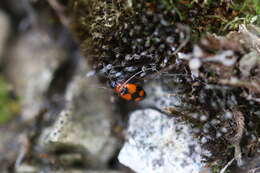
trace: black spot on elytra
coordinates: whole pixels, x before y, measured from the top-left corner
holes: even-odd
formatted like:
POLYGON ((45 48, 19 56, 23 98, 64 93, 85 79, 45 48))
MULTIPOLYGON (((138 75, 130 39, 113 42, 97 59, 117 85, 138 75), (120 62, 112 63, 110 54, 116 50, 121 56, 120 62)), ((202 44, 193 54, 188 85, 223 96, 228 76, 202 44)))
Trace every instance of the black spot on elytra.
POLYGON ((144 89, 140 86, 137 86, 137 91, 140 91, 144 89))
POLYGON ((140 97, 138 93, 136 92, 132 94, 132 99, 136 99, 136 98, 140 97))

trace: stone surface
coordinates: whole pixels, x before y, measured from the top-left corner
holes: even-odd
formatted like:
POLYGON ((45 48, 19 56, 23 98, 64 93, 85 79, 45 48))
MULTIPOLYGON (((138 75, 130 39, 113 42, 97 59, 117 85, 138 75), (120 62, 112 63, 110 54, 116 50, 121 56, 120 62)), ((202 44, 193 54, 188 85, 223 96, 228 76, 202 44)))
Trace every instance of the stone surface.
POLYGON ((73 170, 69 171, 65 171, 51 172, 49 173, 122 173, 124 172, 109 170, 100 171, 94 170, 85 170, 87 171, 81 170, 73 170))
POLYGON ((15 91, 21 99, 22 109, 22 117, 26 120, 30 119, 36 115, 41 108, 44 103, 44 95, 49 86, 53 76, 53 74, 60 64, 65 61, 66 55, 64 50, 59 47, 58 43, 51 39, 47 32, 43 31, 39 29, 33 29, 21 34, 14 42, 9 49, 7 57, 4 59, 5 65, 5 72, 15 91))
POLYGON ((139 104, 143 107, 154 107, 164 112, 168 110, 170 108, 180 109, 184 109, 188 106, 182 101, 182 96, 184 96, 185 86, 184 86, 176 81, 172 78, 169 79, 165 78, 167 79, 155 80, 151 80, 147 83, 146 84, 144 88, 146 92, 146 98, 139 104))
POLYGON ((260 53, 255 52, 257 51, 253 51, 243 56, 239 62, 239 68, 242 74, 242 77, 245 78, 250 77, 250 73, 252 73, 252 71, 255 71, 255 74, 256 72, 258 76, 256 77, 260 77, 260 72, 256 71, 256 70, 259 66, 260 68, 260 53))
POLYGON ((236 39, 242 44, 248 48, 254 51, 255 49, 259 54, 260 52, 260 35, 259 37, 260 31, 260 27, 253 25, 240 25, 239 30, 237 35, 235 35, 229 34, 234 37, 234 36, 236 37, 232 39, 236 39))
POLYGON ((150 109, 146 109, 144 110, 140 110, 133 112, 130 116, 129 125, 127 135, 127 139, 118 157, 119 161, 130 168, 139 173, 198 173, 204 169, 203 160, 201 154, 209 154, 208 151, 203 151, 197 139, 192 136, 192 129, 186 124, 176 122, 175 118, 170 118, 160 112, 150 109))
POLYGON ((85 77, 85 73, 81 75, 76 75, 72 82, 70 84, 66 93, 66 100, 67 104, 63 111, 59 114, 57 119, 53 126, 46 130, 42 136, 40 143, 42 145, 48 150, 53 150, 56 146, 60 147, 65 146, 74 146, 77 148, 83 148, 83 151, 79 152, 87 158, 84 162, 92 167, 104 167, 111 157, 114 155, 117 148, 117 139, 111 135, 111 131, 114 119, 111 107, 109 100, 108 92, 96 87, 96 79, 92 78, 92 79, 85 77))
MULTIPOLYGON (((100 171, 94 170, 85 170, 75 169, 72 169, 68 170, 54 170, 56 171, 47 170, 47 171, 47 173, 123 173, 123 172, 112 170, 104 170, 100 171)), ((16 173, 35 173, 42 172, 46 171, 46 170, 43 169, 45 168, 41 168, 34 166, 26 164, 24 164, 20 165, 16 170, 16 173)))
POLYGON ((2 11, 0 11, 0 29, 1 27, 0 32, 0 63, 1 63, 4 50, 6 46, 5 44, 10 33, 10 22, 8 16, 2 11))
POLYGON ((1 133, 0 136, 1 140, 0 145, 0 170, 5 171, 3 170, 7 170, 9 164, 8 161, 11 160, 15 160, 17 157, 20 151, 21 145, 19 138, 19 135, 16 133, 15 133, 9 129, 4 128, 0 128, 1 132, 2 131, 10 130, 4 133, 1 133))

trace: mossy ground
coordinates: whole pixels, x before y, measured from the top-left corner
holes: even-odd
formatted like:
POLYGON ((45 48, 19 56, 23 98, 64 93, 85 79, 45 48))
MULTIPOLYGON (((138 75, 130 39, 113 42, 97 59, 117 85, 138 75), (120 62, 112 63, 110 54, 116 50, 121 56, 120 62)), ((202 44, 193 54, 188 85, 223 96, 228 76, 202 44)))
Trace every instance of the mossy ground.
MULTIPOLYGON (((224 35, 231 31, 237 30, 240 24, 245 24, 254 23, 255 25, 260 24, 260 5, 257 0, 233 1, 214 1, 206 0, 202 1, 196 0, 191 1, 179 0, 158 0, 142 1, 132 0, 126 1, 118 0, 114 1, 76 0, 71 0, 68 13, 73 14, 75 22, 72 26, 81 45, 81 49, 87 60, 98 73, 108 80, 125 80, 137 72, 149 68, 154 68, 153 73, 164 70, 173 65, 167 72, 173 74, 175 73, 182 74, 189 69, 187 63, 181 63, 177 66, 173 66, 176 62, 176 54, 175 50, 189 37, 189 41, 180 51, 186 53, 192 52, 195 44, 199 45, 202 38, 208 33, 214 33, 218 35, 224 35), (188 25, 189 31, 184 28, 188 25)), ((244 92, 244 88, 234 87, 222 87, 215 82, 221 77, 228 75, 230 76, 238 74, 236 68, 225 69, 222 74, 215 71, 216 66, 210 65, 202 69, 204 76, 198 80, 202 82, 195 82, 188 78, 184 79, 182 84, 190 87, 186 94, 185 102, 191 105, 191 109, 181 113, 177 111, 177 114, 182 115, 194 112, 199 112, 209 117, 208 122, 215 121, 222 123, 207 127, 208 132, 200 135, 208 135, 211 140, 204 146, 213 151, 213 156, 207 159, 216 172, 228 162, 234 155, 234 148, 227 139, 229 135, 233 137, 236 132, 236 121, 224 119, 223 115, 227 112, 238 109, 245 116, 246 128, 246 134, 243 138, 242 147, 247 148, 243 151, 246 157, 253 154, 255 150, 249 146, 259 146, 258 142, 250 140, 260 135, 259 126, 260 121, 257 114, 259 104, 250 102, 240 96, 244 92), (225 128, 229 131, 221 134, 222 135, 216 138, 220 128, 225 128), (215 87, 210 88, 202 83, 210 83, 215 87), (213 164, 217 162, 217 166, 213 164)), ((212 55, 227 48, 212 45, 205 48, 205 52, 212 55)), ((190 122, 199 127, 210 126, 205 123, 196 122, 187 116, 184 120, 190 122)), ((242 58, 242 53, 234 50, 237 57, 242 58)), ((142 82, 143 76, 136 76, 138 82, 142 82)), ((171 110, 172 114, 176 114, 176 110, 171 110)))
MULTIPOLYGON (((220 34, 221 35, 227 33, 228 31, 237 29, 239 24, 252 22, 253 18, 255 23, 259 23, 260 19, 256 16, 259 12, 259 4, 255 0, 243 2, 237 1, 196 1, 174 0, 161 0, 139 1, 132 0, 128 1, 108 1, 77 0, 70 2, 68 13, 73 14, 75 22, 73 26, 76 32, 77 37, 80 41, 82 50, 88 61, 92 63, 94 68, 98 71, 107 65, 111 64, 116 67, 129 67, 132 65, 124 58, 129 54, 139 54, 145 51, 146 56, 152 55, 156 57, 148 63, 155 65, 158 71, 163 63, 170 64, 175 62, 168 59, 175 59, 171 55, 171 50, 176 47, 182 41, 181 34, 186 34, 175 26, 179 23, 189 26, 191 33, 190 43, 195 43, 199 41, 201 37, 208 32, 220 34), (169 44, 166 39, 168 35, 173 36, 175 45, 169 44), (156 31, 159 32, 157 36, 153 33, 156 31), (164 23, 159 22, 162 18, 164 23)), ((143 63, 139 60, 131 64, 137 63, 141 68, 143 63)), ((191 44, 185 47, 186 50, 191 49, 191 44)), ((141 69, 137 67, 137 70, 131 70, 132 73, 141 69)), ((129 77, 131 72, 127 72, 129 77)))

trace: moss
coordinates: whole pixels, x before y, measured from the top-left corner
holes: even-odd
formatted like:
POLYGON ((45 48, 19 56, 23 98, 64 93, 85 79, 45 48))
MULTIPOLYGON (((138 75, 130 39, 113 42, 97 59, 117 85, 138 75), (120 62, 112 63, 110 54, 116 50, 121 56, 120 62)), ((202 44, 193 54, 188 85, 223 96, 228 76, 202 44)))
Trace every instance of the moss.
POLYGON ((5 123, 13 117, 13 115, 19 111, 19 105, 17 101, 12 98, 11 98, 9 90, 6 82, 2 76, 0 76, 0 125, 5 123))
MULTIPOLYGON (((86 58, 92 65, 94 69, 108 79, 125 80, 137 72, 145 68, 154 67, 158 70, 164 70, 166 67, 176 63, 176 57, 174 52, 185 39, 190 34, 189 42, 181 50, 182 53, 191 53, 195 45, 200 46, 204 49, 205 55, 214 55, 228 48, 229 44, 223 46, 218 42, 208 40, 209 46, 202 45, 199 41, 203 35, 208 32, 220 34, 224 34, 230 31, 238 28, 239 24, 244 23, 250 23, 257 13, 257 6, 253 0, 251 4, 230 2, 222 0, 215 1, 211 0, 197 1, 175 0, 160 0, 140 1, 134 0, 124 1, 118 0, 114 1, 88 0, 73 0, 70 8, 74 14, 75 22, 74 26, 77 37, 80 41, 82 50, 86 58), (190 27, 190 33, 185 31, 185 26, 190 27), (248 9, 253 6, 254 8, 248 9)), ((204 75, 203 79, 199 79, 197 84, 186 76, 182 81, 186 81, 183 86, 191 86, 185 93, 183 104, 189 105, 190 109, 181 110, 167 110, 169 114, 178 115, 185 121, 189 122, 199 129, 205 129, 205 133, 198 134, 198 136, 207 136, 209 140, 204 146, 213 152, 212 158, 207 158, 208 163, 218 162, 218 170, 226 164, 234 155, 234 147, 228 147, 230 144, 229 137, 236 133, 235 124, 236 122, 232 119, 225 119, 225 114, 232 112, 231 108, 236 107, 243 115, 247 115, 246 121, 253 124, 252 129, 247 127, 246 132, 254 136, 259 136, 259 123, 255 123, 251 120, 255 117, 255 122, 260 122, 256 115, 258 104, 254 103, 249 104, 248 101, 241 97, 243 90, 238 87, 223 87, 217 83, 221 75, 235 76, 237 72, 233 69, 229 67, 225 68, 222 66, 218 68, 213 63, 200 70, 204 75), (208 118, 206 122, 201 122, 195 119, 191 119, 191 113, 195 112, 208 118), (221 73, 214 72, 216 69, 221 69, 221 73), (215 80, 210 82, 207 81, 208 79, 215 80), (214 122, 222 122, 215 125, 214 122), (223 127, 224 132, 220 131, 223 127), (218 138, 217 134, 221 134, 218 138), (211 121, 214 125, 210 124, 211 121)), ((188 69, 187 64, 179 62, 169 73, 185 74, 184 69, 188 69)), ((250 136, 244 136, 242 147, 247 148, 250 143, 250 136)), ((242 52, 236 51, 238 57, 241 57, 242 52)), ((142 76, 136 76, 137 80, 142 80, 142 76)))
MULTIPOLYGON (((76 28, 75 28, 77 36, 81 39, 81 47, 88 60, 93 66, 93 68, 99 71, 106 66, 111 64, 116 73, 120 71, 122 75, 118 78, 124 79, 136 72, 141 70, 145 65, 146 69, 154 65, 158 70, 164 61, 169 61, 170 57, 169 55, 173 53, 174 49, 183 38, 180 38, 181 33, 176 26, 176 21, 180 21, 179 16, 176 11, 171 11, 170 2, 166 1, 156 3, 152 1, 143 2, 131 1, 121 1, 89 1, 88 5, 84 4, 78 5, 82 1, 73 1, 71 9, 75 9, 76 28), (129 72, 121 72, 123 68, 133 69, 134 66, 136 70, 129 72), (171 43, 174 39, 175 43, 171 43), (82 7, 84 11, 81 10, 82 7)), ((111 77, 113 73, 109 72, 111 77)))
MULTIPOLYGON (((73 14, 75 21, 73 27, 80 42, 84 55, 88 57, 88 61, 93 65, 94 69, 99 70, 108 64, 115 64, 115 67, 129 62, 122 62, 124 58, 128 54, 139 53, 150 48, 145 46, 150 43, 152 44, 163 42, 162 38, 154 37, 148 38, 152 36, 155 30, 159 28, 163 31, 167 30, 163 23, 155 22, 156 18, 159 20, 163 19, 169 24, 168 29, 175 28, 177 23, 185 24, 190 27, 191 33, 190 43, 195 43, 199 40, 201 36, 208 32, 223 34, 232 29, 236 29, 241 22, 241 18, 245 18, 244 23, 248 23, 253 16, 249 16, 248 13, 240 13, 237 6, 220 0, 216 1, 204 0, 205 1, 167 0, 160 0, 138 1, 134 0, 124 1, 119 0, 113 1, 108 0, 104 1, 98 0, 70 0, 69 12, 73 14), (137 49, 133 48, 135 45, 137 49)), ((152 63, 159 63, 166 61, 164 53, 157 53, 157 58, 152 63)), ((181 41, 178 34, 173 30, 164 34, 173 35, 177 41, 181 41)), ((164 49, 164 52, 172 50, 165 44, 160 47, 154 49, 164 49)), ((160 35, 162 34, 160 30, 160 35)))
POLYGON ((239 10, 241 18, 244 15, 248 14, 255 15, 260 14, 260 4, 258 0, 246 0, 240 1, 242 0, 237 0, 230 6, 233 8, 237 10, 239 10))
POLYGON ((256 14, 260 14, 260 4, 258 0, 252 0, 253 2, 252 1, 253 5, 253 6, 255 10, 256 14))

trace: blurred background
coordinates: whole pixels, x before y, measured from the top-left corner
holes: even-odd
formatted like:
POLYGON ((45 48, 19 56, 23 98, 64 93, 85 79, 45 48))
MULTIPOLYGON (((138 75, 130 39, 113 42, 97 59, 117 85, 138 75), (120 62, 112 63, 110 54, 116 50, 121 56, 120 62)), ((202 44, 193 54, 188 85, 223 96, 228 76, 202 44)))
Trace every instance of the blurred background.
POLYGON ((260 33, 260 8, 259 1, 242 2, 220 1, 216 3, 209 1, 179 1, 163 0, 147 2, 131 1, 124 2, 120 0, 115 1, 70 0, 1 0, 0 5, 0 173, 7 173, 84 173, 218 173, 232 159, 230 172, 237 173, 253 170, 258 173, 260 166, 259 149, 260 119, 259 90, 260 84, 260 33), (148 97, 141 103, 129 102, 121 99, 106 84, 112 80, 125 80, 140 71, 144 71, 136 76, 136 81, 143 85, 148 97), (238 168, 241 151, 245 157, 244 167, 238 168), (144 70, 149 68, 154 70, 149 72, 144 70), (241 11, 236 7, 243 7, 241 11))

